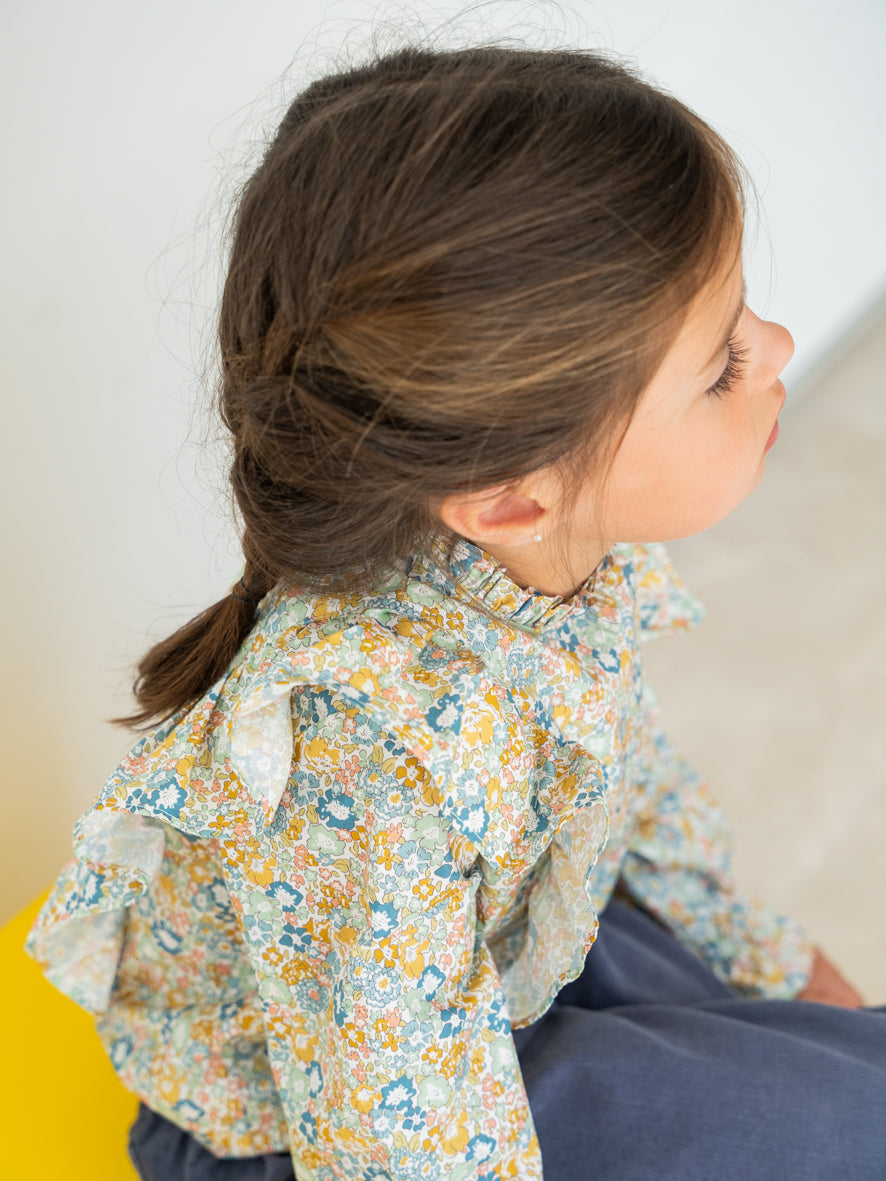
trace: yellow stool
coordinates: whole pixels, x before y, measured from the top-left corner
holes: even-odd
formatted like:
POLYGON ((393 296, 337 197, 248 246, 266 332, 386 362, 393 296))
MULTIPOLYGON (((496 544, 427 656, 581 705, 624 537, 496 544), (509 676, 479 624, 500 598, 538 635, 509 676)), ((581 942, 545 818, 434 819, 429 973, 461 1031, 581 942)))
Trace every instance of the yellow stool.
POLYGON ((135 1117, 139 1101, 120 1084, 96 1034, 91 1016, 50 985, 22 949, 27 933, 45 899, 42 895, 0 931, 0 980, 2 984, 2 1090, 0 1108, 5 1126, 3 1137, 3 1176, 30 1181, 139 1181, 126 1150, 127 1132, 135 1117))

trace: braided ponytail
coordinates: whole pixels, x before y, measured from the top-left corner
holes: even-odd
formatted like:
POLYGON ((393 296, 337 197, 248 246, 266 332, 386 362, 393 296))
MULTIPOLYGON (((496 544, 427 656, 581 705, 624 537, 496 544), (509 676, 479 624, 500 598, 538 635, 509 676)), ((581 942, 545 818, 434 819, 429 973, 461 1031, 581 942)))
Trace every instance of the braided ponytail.
POLYGON ((206 608, 171 635, 151 648, 139 661, 133 692, 141 708, 131 715, 108 719, 110 724, 137 730, 149 728, 167 720, 180 710, 194 704, 226 670, 253 625, 258 603, 273 583, 269 578, 263 578, 248 566, 242 580, 246 590, 239 583, 223 598, 206 608))

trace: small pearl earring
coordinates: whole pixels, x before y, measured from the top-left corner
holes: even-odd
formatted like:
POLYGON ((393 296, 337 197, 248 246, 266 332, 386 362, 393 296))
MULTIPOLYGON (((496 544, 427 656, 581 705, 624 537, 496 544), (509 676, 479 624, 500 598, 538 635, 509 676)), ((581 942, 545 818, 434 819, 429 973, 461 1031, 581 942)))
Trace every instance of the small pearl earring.
POLYGON ((542 538, 540 533, 536 533, 534 536, 534 541, 537 543, 541 542, 542 538))

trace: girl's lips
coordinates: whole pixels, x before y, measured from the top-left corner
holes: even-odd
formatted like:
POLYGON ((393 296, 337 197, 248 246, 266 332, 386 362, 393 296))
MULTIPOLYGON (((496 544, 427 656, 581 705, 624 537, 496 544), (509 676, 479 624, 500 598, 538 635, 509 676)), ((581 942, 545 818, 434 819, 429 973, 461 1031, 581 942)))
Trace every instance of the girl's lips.
POLYGON ((764 453, 770 449, 775 442, 778 436, 779 430, 778 420, 776 419, 768 440, 764 449, 764 453))

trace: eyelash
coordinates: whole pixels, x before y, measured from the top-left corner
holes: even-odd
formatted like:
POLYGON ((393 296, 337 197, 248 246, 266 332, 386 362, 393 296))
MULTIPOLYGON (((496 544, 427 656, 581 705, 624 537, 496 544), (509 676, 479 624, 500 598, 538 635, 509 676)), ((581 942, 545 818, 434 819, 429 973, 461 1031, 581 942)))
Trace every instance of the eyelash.
POLYGON ((714 385, 707 390, 707 394, 717 397, 722 397, 729 393, 734 386, 745 375, 748 352, 747 348, 740 346, 735 339, 731 339, 728 343, 729 354, 726 366, 714 385))

